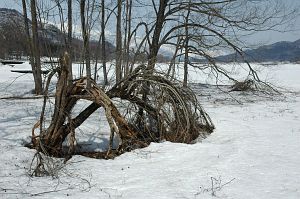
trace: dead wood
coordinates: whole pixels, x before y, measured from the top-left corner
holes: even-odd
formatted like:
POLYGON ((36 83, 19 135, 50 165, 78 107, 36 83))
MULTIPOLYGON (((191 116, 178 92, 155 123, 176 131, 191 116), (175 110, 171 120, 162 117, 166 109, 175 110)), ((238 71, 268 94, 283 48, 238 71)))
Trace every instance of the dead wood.
POLYGON ((254 91, 255 89, 255 82, 252 80, 249 79, 241 82, 237 82, 230 88, 232 88, 231 91, 254 91))
POLYGON ((202 108, 198 102, 196 97, 190 89, 182 87, 180 82, 171 81, 165 78, 163 74, 156 72, 146 70, 141 68, 142 69, 138 71, 119 85, 116 94, 122 99, 127 99, 136 109, 142 107, 146 114, 142 114, 144 118, 139 118, 141 114, 131 114, 131 124, 138 130, 140 137, 146 140, 154 141, 169 140, 167 141, 189 143, 198 137, 206 137, 215 128, 209 117, 202 108), (142 99, 143 87, 147 82, 148 90, 148 96, 146 101, 142 99), (135 121, 142 121, 138 123, 135 121))
MULTIPOLYGON (((1 97, 0 100, 20 100, 35 99, 40 99, 45 97, 44 95, 39 95, 37 96, 15 96, 1 97)), ((54 95, 49 95, 46 97, 50 98, 50 97, 54 97, 54 95)))
MULTIPOLYGON (((69 158, 76 153, 76 128, 80 126, 88 117, 100 107, 105 110, 105 115, 109 125, 110 129, 109 147, 105 153, 105 158, 112 158, 127 151, 147 146, 152 142, 159 142, 163 140, 175 142, 190 143, 198 137, 204 138, 211 133, 214 127, 209 117, 200 105, 196 97, 191 90, 186 87, 182 87, 181 83, 168 80, 163 75, 153 70, 149 71, 144 67, 138 67, 126 78, 106 92, 91 80, 91 87, 87 88, 87 79, 83 78, 76 80, 71 83, 67 80, 68 74, 68 56, 65 55, 61 62, 58 72, 58 80, 56 90, 54 112, 50 124, 47 129, 43 129, 44 114, 44 110, 46 102, 46 94, 44 100, 44 104, 40 120, 33 129, 32 134, 32 143, 34 148, 48 155, 52 156, 69 158), (91 101, 91 104, 84 110, 74 117, 70 114, 77 101, 82 99, 91 101), (117 149, 113 149, 113 140, 116 135, 121 141, 117 149), (114 102, 114 98, 125 102, 127 108, 117 106, 114 102), (144 85, 147 84, 148 89, 147 100, 143 100, 144 85), (63 143, 67 138, 69 143, 68 150, 64 150, 63 143), (36 135, 34 130, 40 126, 40 134, 36 135), (144 112, 142 117, 138 112, 141 108, 144 112)), ((90 157, 103 157, 103 153, 97 155, 94 153, 90 153, 90 157)))
POLYGON ((269 95, 273 95, 280 94, 280 92, 273 86, 268 83, 262 81, 258 79, 253 79, 247 78, 246 80, 242 81, 236 81, 234 85, 231 86, 231 92, 233 91, 252 92, 260 92, 269 95))
MULTIPOLYGON (((11 70, 11 72, 18 73, 26 74, 35 72, 32 70, 11 70)), ((41 70, 41 74, 48 74, 49 72, 49 70, 41 70)))

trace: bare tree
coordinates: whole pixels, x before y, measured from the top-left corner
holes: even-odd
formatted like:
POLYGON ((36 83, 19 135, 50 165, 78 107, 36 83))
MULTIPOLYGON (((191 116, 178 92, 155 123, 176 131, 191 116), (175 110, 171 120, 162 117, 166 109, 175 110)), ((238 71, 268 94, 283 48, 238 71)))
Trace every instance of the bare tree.
POLYGON ((185 33, 184 48, 184 71, 183 86, 185 86, 186 88, 188 81, 187 82, 188 77, 188 72, 189 56, 189 36, 190 38, 189 31, 189 27, 187 25, 189 21, 190 15, 190 6, 191 2, 190 0, 187 9, 187 13, 185 17, 184 15, 184 21, 186 25, 184 29, 185 29, 185 33))
MULTIPOLYGON (((221 46, 228 46, 242 56, 242 50, 238 47, 239 41, 234 34, 236 30, 250 31, 255 30, 263 30, 274 28, 277 24, 282 22, 276 20, 281 12, 268 7, 259 7, 251 1, 222 0, 218 1, 204 0, 199 1, 183 0, 152 0, 149 5, 153 9, 154 21, 139 21, 133 29, 129 28, 132 24, 128 22, 125 26, 127 38, 123 48, 122 42, 122 28, 121 24, 122 8, 122 0, 117 0, 116 45, 116 84, 104 90, 91 79, 89 63, 89 40, 88 23, 85 17, 85 0, 80 0, 80 6, 81 20, 85 59, 87 63, 87 78, 81 78, 68 85, 66 81, 68 75, 69 57, 66 53, 60 61, 60 68, 57 72, 59 77, 55 97, 54 113, 48 128, 44 129, 40 128, 40 135, 36 136, 34 130, 32 138, 33 147, 47 154, 69 158, 75 152, 75 129, 81 125, 87 118, 99 108, 103 108, 110 130, 109 146, 103 157, 110 158, 136 148, 148 146, 152 142, 158 142, 162 140, 190 143, 199 136, 204 138, 213 131, 214 126, 209 117, 200 105, 193 91, 188 88, 188 69, 189 65, 200 68, 200 63, 189 63, 190 54, 206 59, 210 63, 209 67, 219 74, 224 75, 233 81, 237 81, 216 64, 209 52, 221 46), (179 56, 184 56, 185 67, 184 84, 169 77, 164 73, 156 71, 158 53, 163 46, 172 46, 176 49, 173 58, 174 63, 179 56), (128 53, 128 46, 131 39, 142 27, 145 32, 144 37, 140 38, 133 60, 132 66, 134 66, 136 57, 143 53, 148 55, 142 63, 132 68, 131 73, 122 78, 123 49, 128 53), (74 117, 70 114, 78 100, 83 99, 90 101, 90 105, 74 117), (62 145, 69 135, 70 146, 68 152, 64 151, 62 145), (121 140, 118 147, 113 151, 113 144, 114 136, 118 136, 121 140), (119 107, 119 103, 115 103, 113 99, 124 102, 127 108, 119 107)), ((249 73, 255 80, 259 80, 257 73, 248 62, 249 73)), ((131 2, 127 1, 127 20, 133 20, 130 16, 131 2)), ((102 23, 104 18, 104 1, 102 1, 102 23)), ((102 40, 104 37, 104 32, 102 24, 102 40)), ((101 45, 106 45, 103 39, 101 45)), ((43 110, 40 118, 44 117, 43 110)))
POLYGON ((160 39, 160 38, 164 23, 165 23, 166 19, 165 11, 168 5, 169 0, 159 0, 159 8, 157 12, 156 13, 156 20, 153 34, 152 41, 149 47, 148 67, 150 70, 154 69, 157 58, 158 52, 160 48, 160 43, 159 45, 160 39))
POLYGON ((27 45, 29 49, 30 61, 32 63, 33 63, 33 59, 32 44, 30 33, 29 25, 28 22, 27 11, 27 7, 26 0, 22 0, 23 13, 24 23, 25 30, 27 39, 27 45))
POLYGON ((107 73, 106 62, 106 46, 105 29, 105 1, 103 0, 101 0, 101 32, 102 39, 101 43, 102 49, 101 53, 102 63, 103 71, 104 81, 104 85, 107 85, 108 83, 107 73))
MULTIPOLYGON (((35 0, 31 0, 30 3, 31 7, 32 25, 32 52, 33 62, 31 63, 32 67, 33 74, 35 85, 35 94, 42 94, 43 92, 42 84, 41 67, 40 54, 39 43, 38 30, 37 17, 36 6, 36 2, 35 0)), ((24 0, 23 3, 24 14, 26 11, 26 3, 24 0)), ((27 23, 28 22, 25 22, 25 27, 27 23)))
POLYGON ((118 8, 117 9, 117 15, 116 32, 116 82, 118 83, 121 81, 122 77, 122 70, 121 72, 122 66, 122 34, 121 29, 122 11, 122 0, 118 0, 117 3, 118 8))
POLYGON ((84 57, 86 64, 86 69, 87 83, 87 87, 90 88, 91 86, 91 71, 90 58, 89 36, 88 25, 88 21, 86 20, 85 13, 86 4, 85 0, 81 0, 80 3, 80 10, 81 22, 82 34, 84 45, 84 57))
POLYGON ((73 78, 72 65, 72 56, 73 58, 72 53, 72 0, 68 0, 68 35, 67 48, 70 59, 69 64, 69 72, 68 76, 69 82, 70 84, 73 78))
POLYGON ((132 6, 132 0, 126 0, 126 9, 125 22, 125 26, 124 33, 125 31, 124 42, 124 59, 125 65, 123 70, 124 74, 124 76, 127 76, 129 73, 129 64, 130 52, 131 34, 131 30, 132 6))

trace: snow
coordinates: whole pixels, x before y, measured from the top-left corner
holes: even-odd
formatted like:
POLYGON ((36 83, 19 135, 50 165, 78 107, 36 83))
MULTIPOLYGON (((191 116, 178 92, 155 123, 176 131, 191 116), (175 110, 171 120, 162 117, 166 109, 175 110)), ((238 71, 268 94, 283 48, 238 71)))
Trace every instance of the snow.
MULTIPOLYGON (((200 101, 214 122, 216 129, 207 139, 192 145, 166 142, 158 143, 152 143, 149 147, 126 153, 112 160, 102 160, 92 159, 80 156, 74 156, 59 172, 59 178, 45 177, 29 177, 28 172, 35 151, 24 147, 23 144, 30 139, 31 129, 39 117, 42 99, 12 100, 0 100, 0 198, 77 198, 214 198, 237 199, 251 198, 294 199, 300 198, 300 125, 299 121, 300 113, 300 64, 280 64, 270 66, 261 66, 255 65, 260 71, 261 77, 284 89, 282 96, 265 96, 233 92, 229 96, 220 90, 226 90, 226 86, 214 89, 196 84, 192 85, 198 95, 200 101)), ((0 96, 31 96, 30 91, 33 86, 31 74, 22 75, 10 72, 11 66, 0 65, 0 96)), ((107 143, 107 126, 104 122, 103 111, 99 110, 77 131, 78 141, 81 145, 91 144, 99 150, 107 143)), ((200 77, 201 73, 191 72, 190 81, 197 83, 215 83, 214 78, 200 77)), ((242 67, 226 65, 225 67, 238 77, 244 75, 242 67)), ((85 103, 84 101, 75 106, 77 111, 81 110, 85 103)), ((13 68, 23 69, 30 66, 26 63, 13 68)))

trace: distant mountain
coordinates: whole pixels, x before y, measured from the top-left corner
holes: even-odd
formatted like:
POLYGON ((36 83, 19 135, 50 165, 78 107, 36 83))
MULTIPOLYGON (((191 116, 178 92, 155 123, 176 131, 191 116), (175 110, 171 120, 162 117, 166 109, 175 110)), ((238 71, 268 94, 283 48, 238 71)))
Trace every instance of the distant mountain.
MULTIPOLYGON (((0 8, 0 58, 6 58, 10 56, 15 56, 28 55, 27 43, 26 38, 23 15, 19 12, 17 10, 4 8, 0 8)), ((41 55, 46 56, 60 56, 64 50, 65 45, 64 44, 66 35, 61 31, 55 25, 49 24, 39 24, 38 32, 39 36, 40 47, 41 55)), ((80 58, 83 47, 83 41, 74 37, 72 45, 74 58, 80 58)), ((107 58, 110 59, 114 58, 115 46, 110 43, 106 41, 106 50, 107 58)), ((92 56, 100 55, 101 51, 100 47, 97 51, 98 41, 91 41, 90 44, 91 52, 92 56)), ((31 22, 28 18, 29 26, 31 22)))
POLYGON ((14 23, 19 24, 17 23, 23 19, 23 17, 17 10, 4 8, 0 8, 0 25, 14 23))
POLYGON ((17 51, 21 52, 26 51, 26 40, 23 38, 26 38, 24 32, 23 20, 23 16, 17 11, 12 9, 0 8, 0 44, 1 42, 0 49, 0 58, 4 58, 9 54, 13 54, 17 52, 17 51))
MULTIPOLYGON (((3 57, 10 55, 17 55, 15 54, 23 55, 27 55, 28 53, 24 21, 23 15, 16 10, 4 8, 0 8, 0 41, 2 45, 0 47, 0 56, 3 57)), ((39 39, 41 46, 40 48, 42 55, 45 55, 48 50, 55 54, 56 52, 64 42, 64 34, 56 27, 52 25, 40 24, 38 29, 39 39), (48 45, 46 50, 46 44, 48 45)), ((28 19, 29 26, 32 22, 28 19)))
MULTIPOLYGON (((243 55, 245 60, 246 60, 250 62, 257 62, 278 61, 289 61, 293 62, 298 61, 300 60, 300 39, 293 42, 283 41, 279 42, 269 45, 265 45, 260 47, 256 49, 249 50, 245 50, 243 55)), ((240 55, 236 54, 230 54, 228 55, 215 57, 216 62, 217 61, 224 62, 239 61, 243 61, 242 57, 240 55)))

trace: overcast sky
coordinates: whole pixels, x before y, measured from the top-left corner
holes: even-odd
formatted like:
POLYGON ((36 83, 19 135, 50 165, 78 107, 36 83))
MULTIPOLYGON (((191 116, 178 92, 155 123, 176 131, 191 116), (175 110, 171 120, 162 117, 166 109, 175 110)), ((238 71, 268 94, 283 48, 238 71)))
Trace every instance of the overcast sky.
MULTIPOLYGON (((250 41, 254 43, 264 43, 268 44, 273 43, 279 41, 294 41, 300 39, 300 10, 298 12, 298 16, 294 18, 290 23, 290 24, 283 25, 279 28, 281 32, 271 31, 267 32, 263 32, 257 33, 251 37, 250 41)), ((279 0, 283 3, 289 8, 291 9, 300 9, 300 8, 300 0, 279 0)), ((268 1, 272 1, 274 0, 270 0, 268 1)))
MULTIPOLYGON (((286 32, 279 32, 273 31, 263 32, 257 33, 248 37, 247 38, 247 39, 249 43, 253 43, 254 45, 259 44, 268 44, 273 43, 279 41, 292 41, 300 39, 300 16, 296 17, 295 17, 294 21, 291 23, 289 27, 285 25, 279 28, 282 31, 283 31, 290 30, 286 32), (293 30, 294 31, 290 31, 292 28, 293 30)), ((21 11, 21 0, 0 0, 0 7, 11 8, 21 11)), ((279 0, 291 8, 300 8, 300 0, 279 0)))

